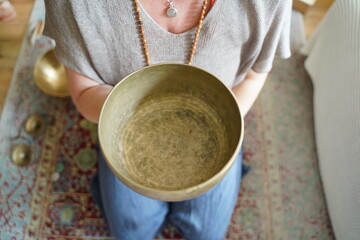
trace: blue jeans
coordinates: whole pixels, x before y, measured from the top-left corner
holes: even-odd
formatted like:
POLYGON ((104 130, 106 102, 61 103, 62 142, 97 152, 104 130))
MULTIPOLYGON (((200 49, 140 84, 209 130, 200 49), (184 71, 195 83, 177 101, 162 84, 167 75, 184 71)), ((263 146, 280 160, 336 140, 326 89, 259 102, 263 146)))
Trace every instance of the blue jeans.
POLYGON ((207 192, 200 196, 193 199, 180 202, 164 202, 146 197, 132 190, 122 183, 111 171, 104 160, 102 155, 99 150, 99 170, 98 175, 93 178, 92 187, 92 193, 101 210, 105 216, 111 235, 117 239, 122 240, 141 240, 152 239, 170 222, 175 225, 186 239, 191 240, 219 240, 223 238, 226 233, 229 222, 237 199, 242 174, 242 156, 241 152, 232 167, 224 178, 215 186, 207 192))

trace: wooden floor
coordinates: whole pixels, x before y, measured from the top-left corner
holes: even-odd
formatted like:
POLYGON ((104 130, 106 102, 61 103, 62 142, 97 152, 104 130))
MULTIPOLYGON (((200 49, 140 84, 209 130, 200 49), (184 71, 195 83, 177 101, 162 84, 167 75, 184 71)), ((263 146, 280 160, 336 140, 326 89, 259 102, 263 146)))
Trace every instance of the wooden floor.
POLYGON ((11 2, 14 6, 17 12, 16 18, 8 22, 0 22, 0 116, 1 118, 1 113, 8 87, 9 86, 13 70, 16 63, 17 57, 21 47, 22 41, 27 25, 28 18, 29 18, 32 7, 35 0, 12 0, 11 2))
MULTIPOLYGON (((9 22, 0 22, 0 117, 7 91, 20 48, 27 24, 28 19, 34 2, 36 0, 11 0, 17 11, 17 17, 9 22)), ((317 0, 314 6, 310 7, 304 15, 304 22, 307 36, 309 36, 314 30, 324 15, 327 10, 334 0, 317 0)))
POLYGON ((315 4, 308 9, 304 15, 304 23, 307 37, 311 35, 310 34, 314 31, 316 27, 323 17, 328 9, 332 4, 335 0, 317 0, 315 4))

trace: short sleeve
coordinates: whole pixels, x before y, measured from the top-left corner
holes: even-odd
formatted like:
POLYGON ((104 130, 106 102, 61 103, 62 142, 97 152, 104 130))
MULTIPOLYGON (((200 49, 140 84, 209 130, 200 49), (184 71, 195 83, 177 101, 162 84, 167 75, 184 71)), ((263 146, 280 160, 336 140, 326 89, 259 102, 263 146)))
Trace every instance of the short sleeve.
POLYGON ((45 3, 46 13, 44 35, 45 35, 55 40, 56 44, 55 53, 59 61, 63 63, 67 67, 81 74, 82 74, 99 83, 104 83, 104 82, 96 71, 92 63, 88 50, 79 30, 77 23, 75 19, 71 1, 47 0, 45 3))
POLYGON ((258 55, 252 68, 256 72, 261 73, 265 73, 269 72, 272 68, 273 62, 275 56, 282 58, 288 58, 291 56, 290 45, 290 26, 291 22, 292 2, 291 0, 280 0, 275 12, 271 20, 267 30, 264 36, 262 45, 258 55))

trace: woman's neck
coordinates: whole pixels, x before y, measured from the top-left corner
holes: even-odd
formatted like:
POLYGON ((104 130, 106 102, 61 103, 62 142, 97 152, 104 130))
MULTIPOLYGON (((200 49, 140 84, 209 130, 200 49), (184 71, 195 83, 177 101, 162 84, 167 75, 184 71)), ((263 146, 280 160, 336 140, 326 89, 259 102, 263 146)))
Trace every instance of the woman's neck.
MULTIPOLYGON (((167 0, 141 0, 140 2, 142 6, 155 22, 167 31, 176 34, 182 33, 187 31, 191 29, 197 25, 199 21, 202 9, 203 1, 201 0, 193 0, 189 1, 185 0, 172 0, 173 6, 177 9, 177 13, 176 17, 170 17, 166 14, 166 10, 169 8, 169 4, 167 0)), ((210 9, 211 0, 207 0, 206 15, 210 9)))

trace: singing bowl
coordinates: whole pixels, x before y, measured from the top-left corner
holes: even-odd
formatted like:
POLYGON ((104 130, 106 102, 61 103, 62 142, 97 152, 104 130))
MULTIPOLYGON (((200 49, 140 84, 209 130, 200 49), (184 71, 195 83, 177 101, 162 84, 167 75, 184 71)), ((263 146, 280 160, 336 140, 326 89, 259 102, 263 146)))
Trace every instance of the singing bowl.
POLYGON ((70 95, 68 85, 68 78, 67 80, 65 69, 62 63, 58 61, 56 57, 53 49, 51 49, 41 56, 40 56, 36 62, 33 73, 36 84, 40 90, 49 95, 57 97, 66 97, 70 95))
POLYGON ((236 100, 232 92, 219 79, 207 72, 194 66, 179 64, 159 64, 141 69, 131 74, 118 83, 109 94, 101 111, 98 128, 100 145, 106 162, 115 175, 126 185, 135 191, 148 197, 164 201, 180 201, 193 198, 207 191, 222 179, 231 167, 239 152, 243 137, 243 120, 236 100))

